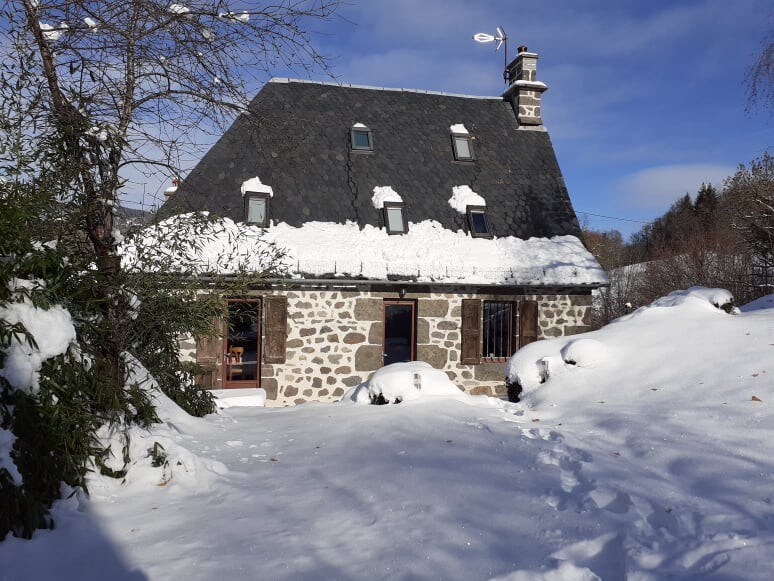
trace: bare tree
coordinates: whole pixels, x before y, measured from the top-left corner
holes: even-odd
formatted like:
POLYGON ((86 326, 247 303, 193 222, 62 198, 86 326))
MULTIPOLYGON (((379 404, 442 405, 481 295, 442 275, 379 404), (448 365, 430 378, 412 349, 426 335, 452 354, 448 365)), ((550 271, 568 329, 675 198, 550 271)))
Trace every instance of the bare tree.
POLYGON ((760 288, 759 294, 769 293, 774 282, 774 156, 767 153, 761 157, 752 161, 748 166, 740 165, 736 173, 726 181, 724 194, 725 200, 732 214, 731 224, 748 245, 755 259, 755 266, 759 272, 760 280, 753 283, 766 288, 760 288))
POLYGON ((104 320, 102 347, 110 368, 105 370, 107 387, 119 391, 125 380, 122 355, 128 309, 120 284, 120 264, 114 218, 126 168, 136 164, 148 170, 175 172, 178 156, 197 146, 196 137, 201 130, 217 130, 238 113, 248 113, 248 90, 275 67, 296 68, 325 67, 325 60, 313 47, 306 27, 310 20, 330 18, 337 6, 337 0, 281 0, 271 3, 249 0, 239 1, 239 11, 227 0, 194 0, 169 3, 156 0, 95 1, 79 0, 16 0, 6 4, 1 25, 5 46, 16 51, 30 51, 37 55, 39 112, 34 125, 41 128, 61 181, 66 187, 65 203, 79 211, 83 231, 93 251, 101 282, 99 289, 104 320))
POLYGON ((748 90, 747 111, 752 110, 757 104, 774 114, 774 31, 770 31, 764 39, 761 46, 761 51, 754 63, 749 69, 747 79, 748 90))

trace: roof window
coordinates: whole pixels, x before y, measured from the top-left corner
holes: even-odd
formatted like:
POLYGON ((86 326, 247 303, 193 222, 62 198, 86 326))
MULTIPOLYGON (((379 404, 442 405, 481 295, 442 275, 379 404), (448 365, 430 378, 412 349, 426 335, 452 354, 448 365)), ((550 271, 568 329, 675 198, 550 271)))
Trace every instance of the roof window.
POLYGON ((384 214, 384 218, 387 234, 405 234, 407 231, 407 225, 405 211, 405 205, 401 202, 384 202, 383 210, 384 214))
POLYGON ((269 218, 270 200, 273 195, 273 190, 271 186, 262 183, 259 177, 256 176, 247 180, 242 183, 240 190, 244 200, 244 207, 245 223, 249 225, 255 225, 261 227, 269 227, 269 218))
POLYGON ((378 210, 382 210, 384 223, 388 234, 405 234, 408 230, 408 224, 406 218, 406 212, 405 205, 400 195, 390 186, 376 186, 373 190, 372 203, 373 207, 378 210))
POLYGON ((371 130, 365 125, 361 123, 355 123, 351 129, 351 146, 353 151, 373 151, 373 142, 371 130))
POLYGON ((493 234, 490 226, 486 212, 486 206, 467 206, 467 215, 471 236, 485 238, 492 238, 493 234))
POLYGON ((455 124, 450 127, 454 156, 456 161, 474 161, 474 157, 472 145, 472 139, 469 133, 463 124, 455 124))
POLYGON ((269 223, 269 205, 270 197, 266 193, 248 192, 244 195, 245 205, 245 222, 249 225, 255 225, 261 227, 268 227, 269 223))

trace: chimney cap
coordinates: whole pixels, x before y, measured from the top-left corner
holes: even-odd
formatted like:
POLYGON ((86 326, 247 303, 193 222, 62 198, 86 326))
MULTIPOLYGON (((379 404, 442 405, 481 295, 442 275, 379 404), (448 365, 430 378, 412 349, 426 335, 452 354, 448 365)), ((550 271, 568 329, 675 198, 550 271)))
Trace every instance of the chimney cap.
POLYGON ((520 45, 517 49, 517 53, 521 53, 528 52, 528 47, 525 45, 520 45))

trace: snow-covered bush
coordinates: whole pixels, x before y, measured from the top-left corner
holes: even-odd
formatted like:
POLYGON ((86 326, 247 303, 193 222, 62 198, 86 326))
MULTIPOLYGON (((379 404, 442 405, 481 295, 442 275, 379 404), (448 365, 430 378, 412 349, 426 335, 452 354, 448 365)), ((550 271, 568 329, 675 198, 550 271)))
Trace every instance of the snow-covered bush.
POLYGON ((436 369, 427 363, 418 361, 389 364, 376 371, 363 383, 352 389, 342 398, 342 402, 351 402, 361 404, 395 404, 428 396, 435 396, 458 397, 462 394, 461 390, 452 382, 444 372, 436 369))

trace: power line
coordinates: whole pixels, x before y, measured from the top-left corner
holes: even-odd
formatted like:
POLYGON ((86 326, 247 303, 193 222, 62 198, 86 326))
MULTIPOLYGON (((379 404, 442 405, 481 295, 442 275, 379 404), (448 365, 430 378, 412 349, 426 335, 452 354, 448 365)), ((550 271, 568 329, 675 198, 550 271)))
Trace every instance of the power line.
POLYGON ((578 213, 586 215, 604 218, 621 221, 638 223, 647 224, 651 223, 653 221, 647 221, 632 219, 616 217, 598 214, 579 210, 578 213))

